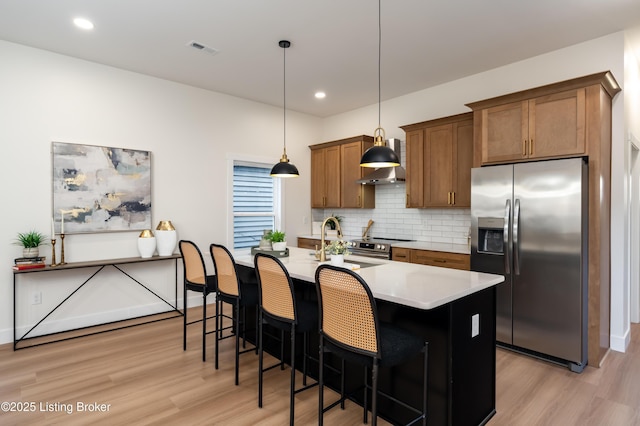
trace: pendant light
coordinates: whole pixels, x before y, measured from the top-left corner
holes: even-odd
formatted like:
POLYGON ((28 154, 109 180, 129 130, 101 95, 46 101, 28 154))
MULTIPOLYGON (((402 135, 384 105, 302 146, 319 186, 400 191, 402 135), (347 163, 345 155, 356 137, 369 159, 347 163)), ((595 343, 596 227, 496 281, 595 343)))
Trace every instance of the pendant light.
POLYGON ((385 132, 380 123, 381 111, 381 0, 379 0, 378 17, 378 126, 374 132, 374 146, 365 151, 361 159, 360 166, 372 168, 387 167, 394 167, 400 165, 399 159, 396 153, 386 145, 385 141, 386 137, 385 132))
POLYGON ((284 97, 283 108, 284 130, 284 147, 283 154, 279 162, 275 165, 273 167, 270 173, 272 177, 290 178, 291 177, 299 177, 299 172, 295 165, 290 163, 286 153, 286 49, 290 47, 291 43, 286 40, 279 41, 279 46, 283 48, 284 56, 283 74, 284 78, 283 91, 284 97))

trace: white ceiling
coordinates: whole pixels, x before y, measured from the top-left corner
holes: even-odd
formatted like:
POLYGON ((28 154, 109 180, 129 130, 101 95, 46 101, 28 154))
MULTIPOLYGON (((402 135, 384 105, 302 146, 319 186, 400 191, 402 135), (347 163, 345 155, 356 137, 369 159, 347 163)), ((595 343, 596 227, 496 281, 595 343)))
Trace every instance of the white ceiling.
MULTIPOLYGON (((372 0, 0 0, 0 39, 240 97, 278 106, 283 104, 283 50, 278 45, 278 40, 287 39, 293 44, 286 52, 287 108, 323 117, 376 103, 378 99, 378 1, 372 0), (89 33, 75 28, 71 21, 78 15, 94 21, 95 29, 89 33), (212 56, 185 45, 193 40, 220 51, 212 56), (316 90, 324 90, 328 97, 318 101, 313 95, 316 90)), ((385 100, 625 29, 640 27, 640 0, 382 0, 382 66, 381 98, 385 100)))

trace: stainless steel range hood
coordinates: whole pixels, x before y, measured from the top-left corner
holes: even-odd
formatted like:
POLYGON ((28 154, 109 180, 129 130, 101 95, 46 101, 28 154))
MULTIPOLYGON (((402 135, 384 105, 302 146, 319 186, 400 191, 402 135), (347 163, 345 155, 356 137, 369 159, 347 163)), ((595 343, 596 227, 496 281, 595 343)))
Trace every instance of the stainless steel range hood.
MULTIPOLYGON (((376 169, 367 175, 362 179, 356 181, 357 183, 373 185, 391 184, 396 183, 405 182, 406 172, 402 166, 398 166, 396 167, 388 167, 376 169)), ((397 153, 399 159, 401 159, 401 151, 400 140, 395 138, 387 139, 387 145, 397 153)))

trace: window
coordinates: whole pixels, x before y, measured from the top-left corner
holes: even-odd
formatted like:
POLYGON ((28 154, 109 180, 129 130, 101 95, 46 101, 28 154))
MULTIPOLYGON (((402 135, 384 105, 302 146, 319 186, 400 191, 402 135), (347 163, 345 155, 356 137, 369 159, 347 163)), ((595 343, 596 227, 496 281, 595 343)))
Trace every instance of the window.
POLYGON ((234 223, 233 242, 234 249, 248 248, 258 245, 265 229, 276 229, 280 224, 280 179, 274 179, 269 175, 272 165, 234 161, 233 170, 233 219, 234 223))

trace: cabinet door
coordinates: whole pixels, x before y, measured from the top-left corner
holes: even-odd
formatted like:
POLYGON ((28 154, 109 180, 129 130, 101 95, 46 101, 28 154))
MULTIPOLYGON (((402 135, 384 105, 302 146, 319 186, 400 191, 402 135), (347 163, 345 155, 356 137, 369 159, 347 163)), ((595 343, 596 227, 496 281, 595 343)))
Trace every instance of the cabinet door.
POLYGON ((473 121, 470 120, 453 124, 454 147, 453 154, 453 186, 452 205, 456 207, 470 207, 471 201, 471 170, 473 163, 473 121))
POLYGON ((396 261, 405 262, 410 262, 410 249, 406 248, 392 247, 391 253, 392 255, 392 260, 396 261))
POLYGON ((411 252, 411 263, 424 264, 422 265, 436 266, 455 269, 470 270, 470 256, 465 254, 452 253, 448 252, 439 252, 426 250, 412 249, 411 252))
POLYGON ((484 109, 481 113, 482 120, 481 131, 482 163, 502 162, 521 160, 528 155, 527 145, 528 137, 528 101, 522 101, 484 109))
POLYGON ((406 207, 424 207, 424 130, 411 131, 406 133, 406 207))
POLYGON ((334 146, 325 148, 325 168, 324 172, 325 176, 325 202, 324 207, 340 207, 341 189, 340 146, 334 146))
POLYGON ((311 151, 311 208, 323 208, 325 201, 325 189, 326 185, 325 178, 325 149, 316 149, 311 151))
POLYGON ((529 101, 529 157, 540 158, 581 154, 585 154, 585 89, 582 88, 537 98, 529 101))
POLYGON ((333 146, 326 148, 311 150, 311 208, 340 207, 341 182, 340 153, 340 146, 333 146))
POLYGON ((356 182, 357 180, 362 178, 364 174, 368 173, 372 170, 360 167, 360 161, 365 148, 364 142, 359 141, 341 145, 341 207, 346 208, 375 208, 375 188, 372 186, 363 185, 356 182))
POLYGON ((453 157, 453 124, 447 124, 425 129, 425 135, 424 164, 426 165, 425 176, 425 188, 424 203, 426 207, 448 207, 451 203, 453 183, 452 181, 453 171, 452 159, 453 157))
POLYGON ((306 238, 298 237, 297 242, 299 248, 311 249, 315 250, 317 246, 319 248, 321 244, 321 240, 306 238))

